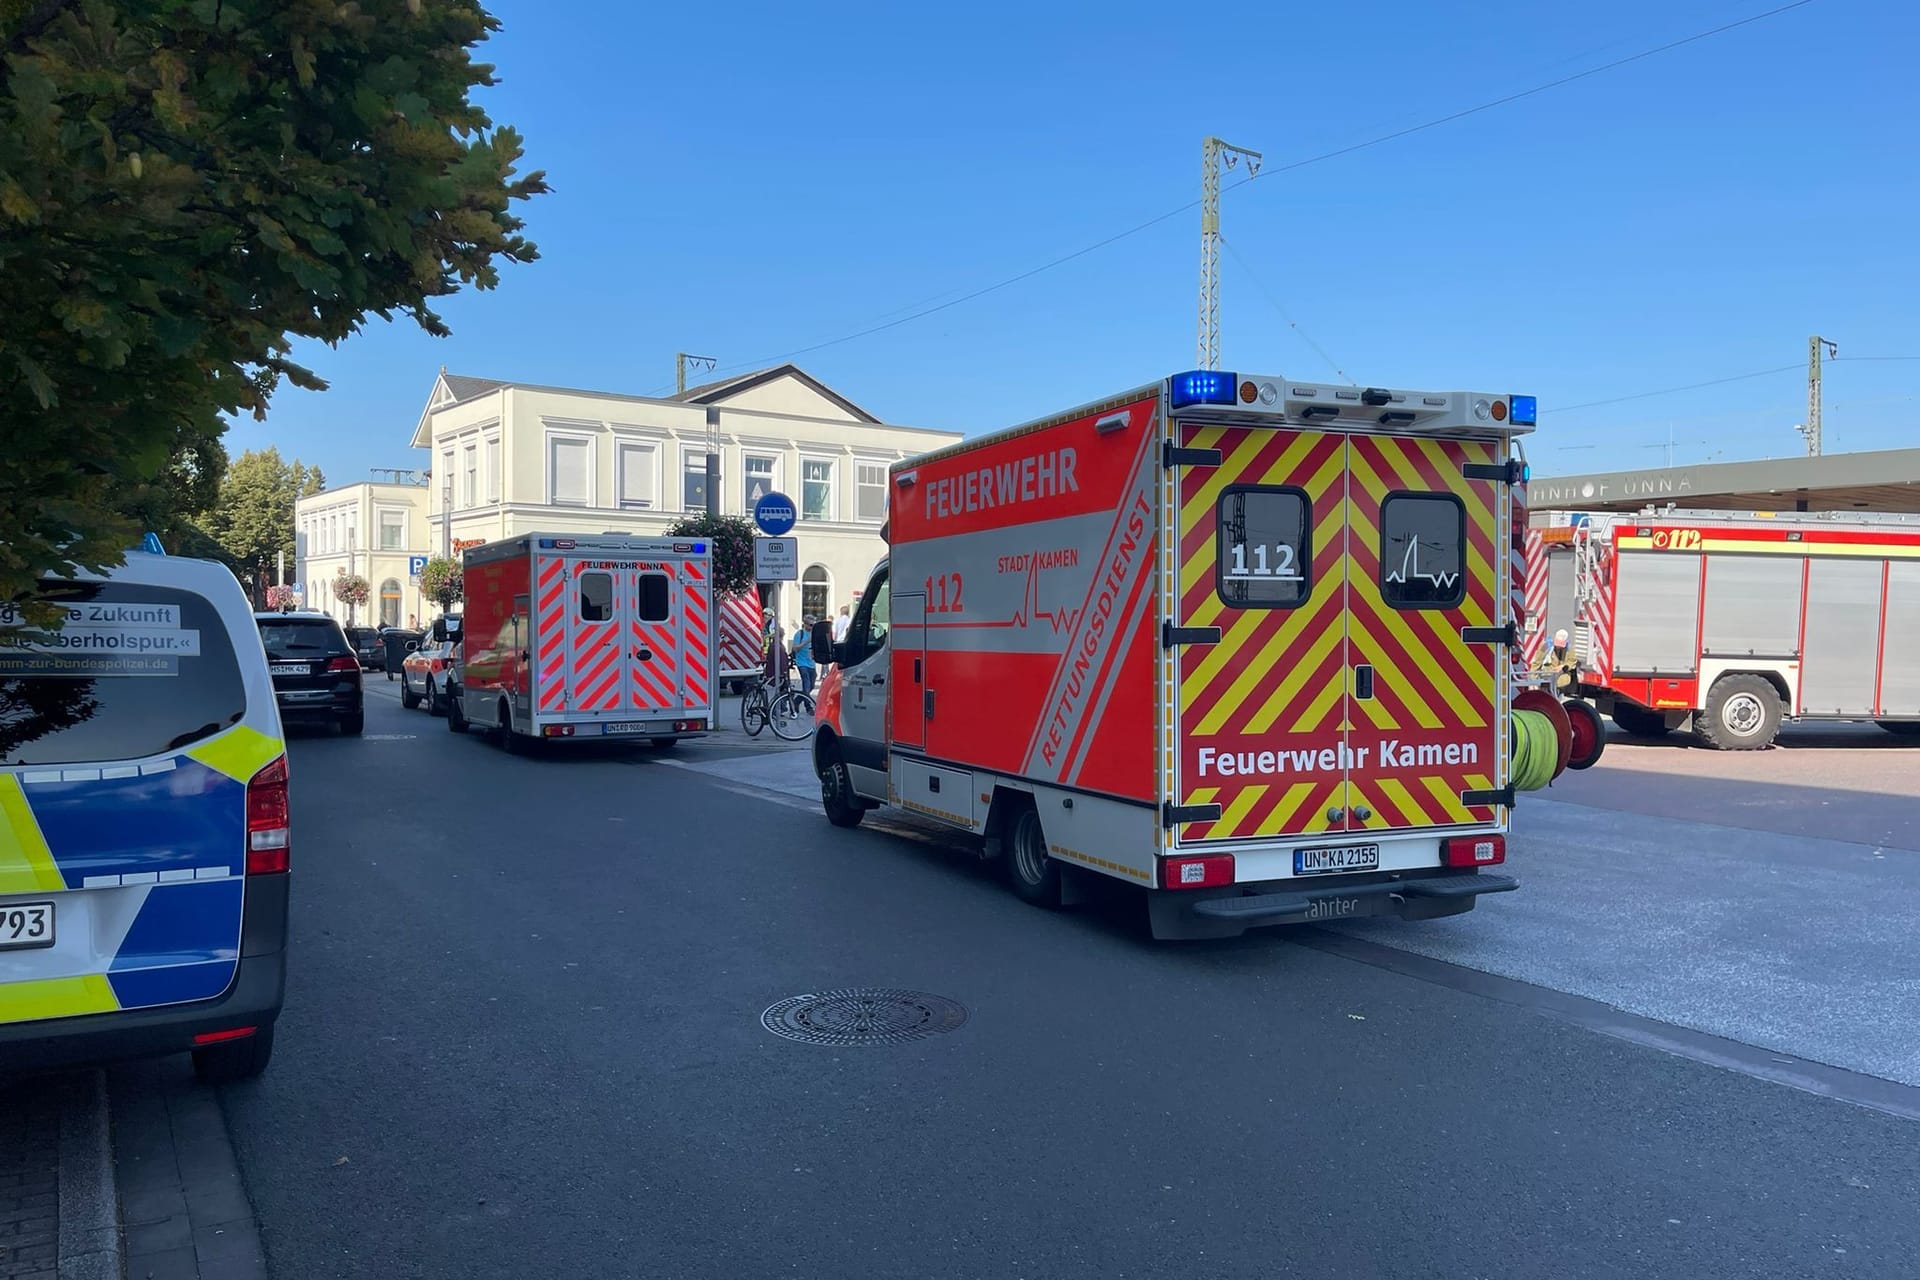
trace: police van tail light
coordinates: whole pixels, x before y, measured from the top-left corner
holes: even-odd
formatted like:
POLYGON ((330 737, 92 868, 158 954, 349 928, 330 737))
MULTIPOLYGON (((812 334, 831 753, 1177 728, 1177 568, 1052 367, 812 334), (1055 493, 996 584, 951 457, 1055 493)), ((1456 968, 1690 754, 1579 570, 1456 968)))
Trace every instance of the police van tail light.
POLYGON ((248 842, 246 870, 248 875, 286 873, 290 866, 290 818, 287 762, 284 756, 275 759, 255 774, 246 786, 248 842))
POLYGON ((1161 861, 1161 887, 1172 890, 1205 888, 1233 884, 1235 878, 1234 857, 1230 854, 1168 858, 1161 861))
POLYGON ((1444 840, 1442 848, 1444 865, 1451 867, 1473 867, 1503 863, 1505 856, 1504 835, 1487 835, 1455 837, 1444 840))

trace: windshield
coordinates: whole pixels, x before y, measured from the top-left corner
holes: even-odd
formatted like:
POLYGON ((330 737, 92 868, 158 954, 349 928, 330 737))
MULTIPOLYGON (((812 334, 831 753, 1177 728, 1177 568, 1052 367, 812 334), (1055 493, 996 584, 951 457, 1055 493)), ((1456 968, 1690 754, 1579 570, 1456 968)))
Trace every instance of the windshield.
MULTIPOLYGON (((201 596, 165 588, 116 584, 79 584, 43 581, 40 597, 66 608, 66 622, 57 632, 11 631, 0 643, 0 765, 36 765, 127 760, 178 749, 239 721, 247 704, 237 658, 218 612, 201 596)), ((17 625, 9 612, 0 626, 17 625)))

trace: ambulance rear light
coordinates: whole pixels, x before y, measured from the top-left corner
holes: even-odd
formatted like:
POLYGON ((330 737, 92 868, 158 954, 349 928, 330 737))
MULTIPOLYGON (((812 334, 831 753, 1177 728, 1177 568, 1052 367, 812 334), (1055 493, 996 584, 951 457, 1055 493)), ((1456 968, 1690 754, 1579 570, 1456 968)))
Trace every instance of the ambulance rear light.
POLYGON ((547 738, 572 737, 575 733, 575 726, 571 724, 549 724, 542 727, 542 736, 547 738))
POLYGON ((1448 838, 1442 843, 1443 864, 1450 867, 1474 867, 1503 863, 1505 856, 1504 836, 1497 834, 1448 838))
POLYGON ((1235 402, 1238 380, 1235 374, 1214 370, 1195 370, 1176 374, 1169 380, 1170 407, 1175 410, 1196 404, 1213 405, 1230 405, 1235 402))
POLYGON ((674 721, 673 727, 675 732, 692 732, 701 731, 706 728, 706 724, 703 720, 690 719, 674 721))
POLYGON ((288 770, 285 756, 276 758, 253 775, 246 787, 247 838, 246 875, 286 873, 290 866, 290 812, 288 792, 288 770))
POLYGON ((1230 854, 1169 858, 1161 861, 1161 887, 1170 890, 1206 888, 1233 884, 1235 877, 1234 857, 1230 854))

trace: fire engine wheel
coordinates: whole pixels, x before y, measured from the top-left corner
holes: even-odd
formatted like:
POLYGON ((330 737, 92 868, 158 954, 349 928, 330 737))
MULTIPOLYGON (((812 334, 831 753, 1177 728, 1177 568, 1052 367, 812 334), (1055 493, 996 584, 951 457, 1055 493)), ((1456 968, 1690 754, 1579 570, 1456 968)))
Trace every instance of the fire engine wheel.
POLYGON ((1774 741, 1780 726, 1782 710, 1778 694, 1772 684, 1758 675, 1733 674, 1722 677, 1713 684, 1696 723, 1696 733, 1705 744, 1717 750, 1763 750, 1774 741))
POLYGON ((853 828, 860 824, 866 808, 855 794, 850 773, 836 746, 820 773, 822 805, 829 822, 836 827, 853 828))
POLYGON ((1041 820, 1030 803, 1022 807, 1012 822, 1004 860, 1008 882, 1015 894, 1030 903, 1045 907, 1059 907, 1061 900, 1060 865, 1049 856, 1041 820))
POLYGON ((1605 746, 1604 725, 1596 708, 1583 700, 1571 699, 1562 704, 1570 721, 1571 743, 1566 768, 1574 770, 1583 770, 1591 767, 1599 761, 1605 746))
POLYGON ((413 691, 410 681, 403 675, 401 680, 402 686, 400 697, 403 708, 410 710, 417 708, 422 700, 420 695, 413 691))
POLYGON ((1611 711, 1611 718, 1622 731, 1635 736, 1648 737, 1659 737, 1668 734, 1669 728, 1665 714, 1624 702, 1616 702, 1611 711))

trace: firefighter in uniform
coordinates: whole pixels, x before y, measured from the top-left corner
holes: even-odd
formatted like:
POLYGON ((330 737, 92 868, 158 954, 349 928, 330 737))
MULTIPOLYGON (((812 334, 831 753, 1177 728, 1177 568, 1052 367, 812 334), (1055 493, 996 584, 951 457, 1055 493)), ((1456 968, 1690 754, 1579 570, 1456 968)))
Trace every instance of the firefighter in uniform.
POLYGON ((1543 651, 1536 664, 1536 673, 1554 672, 1554 690, 1564 696, 1572 696, 1577 679, 1578 659, 1570 648, 1569 633, 1563 628, 1555 632, 1550 647, 1543 651))

